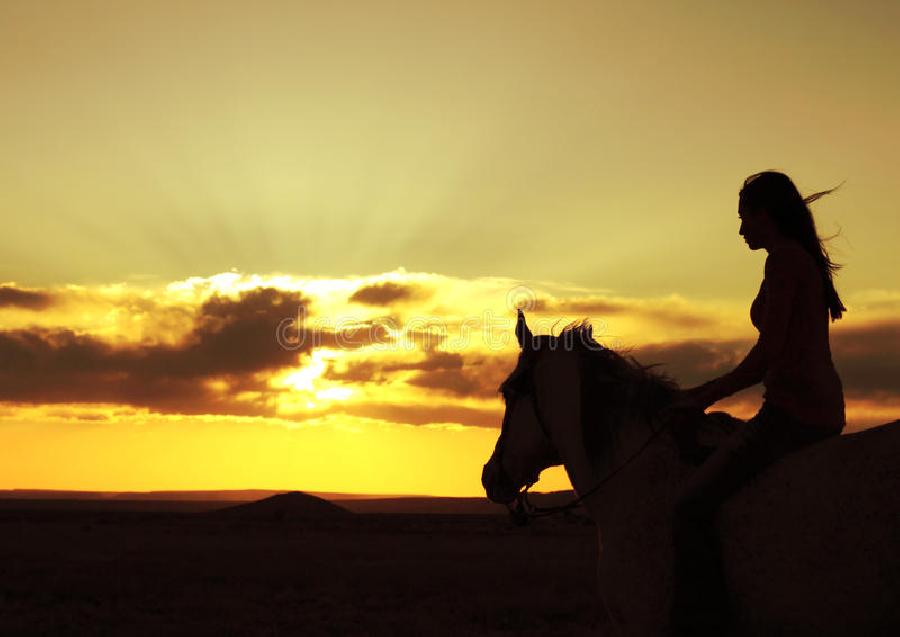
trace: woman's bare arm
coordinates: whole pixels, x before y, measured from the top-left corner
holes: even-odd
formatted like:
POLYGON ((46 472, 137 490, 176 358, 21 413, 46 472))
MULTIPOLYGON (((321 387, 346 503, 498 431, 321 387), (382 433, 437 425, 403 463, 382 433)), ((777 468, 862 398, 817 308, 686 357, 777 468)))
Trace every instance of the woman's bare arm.
POLYGON ((698 387, 696 391, 701 402, 706 408, 724 398, 746 388, 761 382, 766 371, 766 365, 760 338, 741 362, 735 369, 698 387))

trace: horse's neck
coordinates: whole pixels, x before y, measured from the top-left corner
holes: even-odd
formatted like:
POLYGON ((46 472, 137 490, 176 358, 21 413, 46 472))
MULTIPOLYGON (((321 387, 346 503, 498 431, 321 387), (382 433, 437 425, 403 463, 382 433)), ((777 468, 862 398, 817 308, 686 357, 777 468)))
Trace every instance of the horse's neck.
POLYGON ((666 424, 657 418, 651 418, 634 411, 623 416, 617 425, 614 451, 601 462, 593 462, 591 482, 596 485, 603 481, 603 486, 587 500, 586 504, 595 520, 599 520, 601 513, 608 514, 614 504, 623 498, 636 504, 657 500, 656 490, 671 488, 673 479, 677 481, 684 468, 674 441, 666 431, 659 431, 666 424), (654 479, 661 474, 668 476, 666 480, 654 479))
POLYGON ((637 409, 632 408, 617 419, 614 429, 615 433, 615 444, 614 455, 616 461, 622 462, 629 458, 652 437, 659 427, 665 424, 658 418, 652 417, 642 413, 637 409))
MULTIPOLYGON (((633 511, 646 507, 658 507, 673 499, 680 483, 695 469, 682 458, 682 453, 670 427, 675 427, 661 417, 646 418, 635 412, 632 417, 621 420, 616 448, 610 459, 595 474, 594 481, 598 481, 616 473, 587 503, 595 520, 599 520, 624 506, 633 511)), ((699 416, 696 422, 679 424, 683 427, 693 425, 693 432, 689 436, 705 446, 717 447, 738 427, 743 426, 744 422, 721 411, 699 416)))
MULTIPOLYGON (((617 419, 616 440, 613 451, 605 462, 598 462, 593 450, 586 449, 583 426, 581 369, 576 355, 563 351, 548 352, 541 363, 537 365, 534 372, 538 403, 546 425, 552 431, 555 445, 574 489, 579 496, 591 492, 599 483, 629 459, 653 434, 648 420, 639 414, 640 397, 627 392, 622 395, 621 408, 627 410, 623 415, 613 414, 609 416, 617 419)), ((589 509, 595 507, 603 493, 598 492, 586 501, 589 509)), ((657 446, 665 436, 659 436, 655 442, 657 446)))

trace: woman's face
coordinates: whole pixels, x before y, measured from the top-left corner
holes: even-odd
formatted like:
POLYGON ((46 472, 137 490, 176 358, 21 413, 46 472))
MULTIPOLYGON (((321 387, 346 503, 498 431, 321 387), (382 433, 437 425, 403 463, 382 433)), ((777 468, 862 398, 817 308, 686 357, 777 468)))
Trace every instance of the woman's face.
POLYGON ((739 233, 744 239, 750 249, 755 250, 768 247, 771 243, 778 231, 771 219, 771 217, 765 209, 739 211, 740 225, 739 233))

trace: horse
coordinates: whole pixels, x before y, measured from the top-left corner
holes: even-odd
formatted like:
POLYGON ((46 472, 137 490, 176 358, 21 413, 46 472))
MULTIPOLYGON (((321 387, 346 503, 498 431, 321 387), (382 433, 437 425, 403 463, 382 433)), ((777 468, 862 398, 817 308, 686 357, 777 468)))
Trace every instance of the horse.
MULTIPOLYGON (((495 449, 483 469, 482 482, 488 499, 511 507, 548 467, 561 464, 596 527, 599 550, 596 593, 605 606, 613 634, 639 637, 663 635, 667 633, 673 583, 672 513, 679 486, 696 464, 687 461, 680 427, 688 427, 706 447, 720 445, 745 422, 719 411, 675 421, 664 411, 679 386, 669 376, 594 341, 589 322, 570 324, 557 336, 533 336, 520 309, 515 331, 521 351, 515 368, 499 389, 507 405, 495 449)), ((797 451, 771 464, 721 506, 716 521, 728 597, 737 636, 827 636, 900 634, 900 449, 900 420, 855 433, 836 436, 797 451)))

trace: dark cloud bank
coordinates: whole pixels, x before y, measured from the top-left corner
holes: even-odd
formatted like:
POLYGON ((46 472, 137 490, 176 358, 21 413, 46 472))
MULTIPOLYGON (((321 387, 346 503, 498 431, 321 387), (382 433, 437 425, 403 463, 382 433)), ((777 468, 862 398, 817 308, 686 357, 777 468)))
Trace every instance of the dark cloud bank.
MULTIPOLYGON (((273 398, 278 391, 267 386, 260 374, 294 366, 317 345, 355 349, 372 343, 389 344, 389 335, 374 322, 338 333, 321 330, 300 339, 297 327, 288 320, 304 313, 309 301, 299 293, 263 288, 242 293, 238 298, 214 296, 198 307, 190 333, 177 345, 155 344, 117 345, 94 336, 78 334, 70 330, 38 328, 0 331, 0 401, 19 403, 114 403, 148 408, 161 413, 255 415, 275 415, 273 398), (238 392, 260 392, 258 400, 237 400, 238 392), (293 336, 284 348, 275 338, 280 324, 282 335, 293 336), (209 380, 222 381, 228 388, 224 393, 210 388, 209 380)), ((476 354, 447 353, 430 348, 416 361, 392 361, 390 355, 354 362, 342 370, 328 369, 325 377, 346 382, 385 382, 400 373, 406 383, 435 394, 427 405, 337 404, 333 411, 411 423, 446 422, 498 426, 497 412, 441 403, 441 396, 495 398, 497 388, 516 362, 514 353, 476 354)), ((900 399, 900 320, 832 330, 832 352, 848 398, 900 399)), ((629 352, 643 364, 657 363, 684 386, 696 385, 733 369, 752 346, 752 341, 699 341, 640 346, 629 352)), ((48 294, 0 286, 0 304, 39 309, 53 303, 48 294)), ((404 296, 386 284, 362 289, 370 302, 389 302, 404 296)))
POLYGON ((266 390, 264 382, 256 380, 255 374, 296 365, 300 355, 310 350, 314 344, 333 344, 338 341, 345 347, 361 346, 365 342, 355 334, 321 332, 301 338, 295 323, 282 330, 282 336, 289 336, 288 348, 281 346, 276 337, 278 326, 298 315, 308 301, 298 293, 263 288, 242 293, 239 298, 213 296, 201 305, 195 316, 192 331, 177 345, 148 344, 116 345, 94 336, 76 334, 70 330, 40 328, 0 331, 0 400, 29 403, 117 403, 143 407, 167 413, 223 413, 239 415, 270 414, 273 410, 264 402, 256 403, 234 400, 237 392, 266 390), (208 387, 209 380, 221 380, 228 384, 229 391, 223 394, 208 387))
POLYGON ((430 296, 430 292, 421 286, 410 284, 403 284, 391 282, 386 282, 360 287, 348 298, 352 302, 368 305, 384 306, 404 301, 417 300, 430 296))
POLYGON ((44 291, 36 290, 29 290, 7 285, 0 285, 0 309, 13 307, 34 310, 42 310, 47 308, 54 304, 55 300, 53 294, 44 291))
MULTIPOLYGON (((831 337, 832 358, 844 385, 845 397, 857 399, 900 399, 900 321, 884 321, 865 325, 832 330, 831 337)), ((727 341, 690 341, 674 344, 648 345, 635 348, 633 355, 645 364, 662 362, 665 370, 685 386, 699 384, 733 369, 743 359, 754 343, 749 340, 727 341)))

